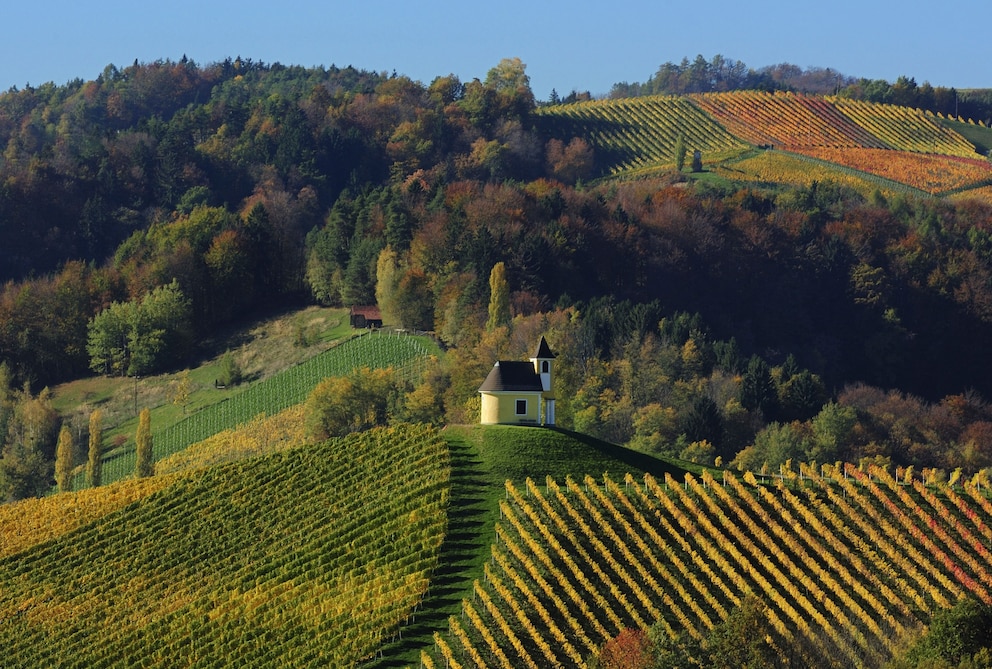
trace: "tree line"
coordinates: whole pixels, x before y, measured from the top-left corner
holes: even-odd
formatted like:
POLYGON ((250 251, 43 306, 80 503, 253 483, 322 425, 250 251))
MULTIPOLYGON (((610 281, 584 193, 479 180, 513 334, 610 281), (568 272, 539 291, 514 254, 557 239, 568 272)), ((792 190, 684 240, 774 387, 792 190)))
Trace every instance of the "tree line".
POLYGON ((901 75, 893 83, 886 80, 861 78, 845 75, 831 68, 813 67, 803 68, 788 62, 754 69, 740 61, 717 54, 709 60, 699 54, 691 62, 687 57, 677 64, 671 61, 661 64, 657 71, 643 82, 621 82, 614 84, 609 95, 613 98, 664 94, 673 95, 740 90, 785 91, 825 95, 835 95, 873 102, 906 106, 957 117, 970 118, 992 124, 992 89, 960 91, 953 87, 933 86, 928 82, 918 83, 914 77, 901 75))

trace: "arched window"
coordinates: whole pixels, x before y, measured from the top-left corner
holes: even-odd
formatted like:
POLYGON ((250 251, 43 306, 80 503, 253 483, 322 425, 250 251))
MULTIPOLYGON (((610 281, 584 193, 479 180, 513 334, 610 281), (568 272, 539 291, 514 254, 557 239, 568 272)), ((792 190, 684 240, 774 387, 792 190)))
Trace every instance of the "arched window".
POLYGON ((550 372, 550 365, 549 361, 544 360, 546 361, 542 361, 542 373, 546 374, 550 372))

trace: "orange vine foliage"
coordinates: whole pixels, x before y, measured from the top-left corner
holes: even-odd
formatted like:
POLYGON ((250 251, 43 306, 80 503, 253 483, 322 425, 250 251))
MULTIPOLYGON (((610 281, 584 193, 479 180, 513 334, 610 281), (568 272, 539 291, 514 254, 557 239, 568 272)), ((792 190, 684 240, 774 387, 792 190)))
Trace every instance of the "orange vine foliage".
POLYGON ((869 148, 852 148, 840 149, 829 147, 803 148, 802 153, 899 182, 932 194, 938 194, 992 179, 992 165, 987 160, 869 148))
POLYGON ((626 628, 607 643, 600 652, 599 657, 600 666, 604 669, 647 669, 652 666, 651 644, 644 630, 626 628))

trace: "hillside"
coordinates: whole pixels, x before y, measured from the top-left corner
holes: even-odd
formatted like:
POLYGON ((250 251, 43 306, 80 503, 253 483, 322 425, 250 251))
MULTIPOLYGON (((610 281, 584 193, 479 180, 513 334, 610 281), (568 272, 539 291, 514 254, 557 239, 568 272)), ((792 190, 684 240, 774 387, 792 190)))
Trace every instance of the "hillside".
POLYGON ((261 666, 306 666, 319 658, 344 667, 375 654, 377 666, 391 666, 399 658, 412 663, 440 623, 455 610, 482 572, 497 520, 505 476, 534 472, 561 477, 607 471, 682 475, 680 467, 572 433, 532 428, 465 426, 447 428, 444 441, 431 429, 412 427, 382 430, 239 462, 30 501, 2 508, 0 530, 7 551, 0 558, 0 611, 19 611, 17 624, 0 628, 20 667, 45 666, 51 653, 79 657, 80 666, 122 666, 139 658, 169 657, 208 664, 233 655, 252 658, 261 666), (71 631, 55 624, 69 610, 77 617, 71 631), (245 630, 228 624, 245 616, 253 622, 245 630), (399 587, 409 589, 409 600, 395 601, 399 587), (74 508, 75 523, 64 523, 65 508, 74 508), (138 640, 153 628, 158 639, 138 640), (43 647, 38 634, 53 635, 43 647), (142 616, 127 621, 140 608, 142 616))
POLYGON ((728 179, 783 184, 808 184, 816 178, 846 182, 866 195, 874 189, 892 192, 914 191, 920 194, 937 195, 972 191, 977 198, 992 181, 992 166, 986 158, 992 131, 984 125, 900 106, 829 96, 736 91, 678 96, 650 96, 626 99, 593 101, 541 108, 539 115, 546 133, 564 139, 574 136, 585 138, 596 152, 602 172, 619 178, 669 171, 676 163, 676 146, 684 152, 700 151, 705 165, 728 179), (790 168, 780 160, 777 169, 755 168, 751 164, 734 161, 750 146, 819 158, 828 169, 812 178, 802 162, 790 168), (850 179, 851 170, 862 182, 850 179), (887 186, 886 181, 906 187, 887 186))
POLYGON ((992 509, 985 493, 973 487, 930 489, 910 473, 899 482, 882 469, 849 467, 804 468, 770 485, 746 474, 743 482, 733 475, 656 479, 650 476, 527 479, 523 485, 507 481, 490 562, 457 616, 449 618, 449 632, 436 634, 434 646, 421 655, 424 667, 583 667, 607 642, 625 629, 652 629, 682 652, 699 642, 749 596, 766 605, 766 622, 778 662, 813 667, 879 667, 892 658, 906 637, 928 624, 934 614, 968 595, 989 604, 992 579, 989 573, 992 509))
MULTIPOLYGON (((174 479, 161 490, 63 535, 0 560, 0 630, 7 661, 18 667, 69 666, 213 666, 235 657, 254 666, 351 666, 381 645, 383 634, 406 620, 429 586, 447 523, 449 465, 447 448, 434 430, 412 428, 371 433, 205 470, 174 479)), ((8 516, 2 535, 19 532, 8 516)))
POLYGON ((428 666, 582 666, 622 629, 656 627, 665 638, 701 638, 751 595, 763 602, 777 652, 815 666, 880 666, 936 613, 966 595, 989 602, 992 511, 982 478, 952 487, 907 469, 892 473, 877 467, 802 467, 762 479, 683 468, 574 434, 541 428, 461 426, 440 432, 412 427, 380 431, 157 479, 143 492, 128 483, 22 503, 0 515, 0 536, 20 536, 26 519, 64 513, 67 501, 105 496, 106 507, 87 500, 89 519, 0 557, 0 611, 7 611, 0 632, 18 667, 48 666, 51 653, 78 658, 78 666, 124 666, 182 658, 198 666, 249 656, 255 666, 308 666, 315 661, 364 667, 428 666))
MULTIPOLYGON (((366 332, 354 335, 293 366, 260 380, 226 392, 212 403, 174 417, 174 421, 154 431, 154 460, 161 459, 184 450, 190 445, 261 416, 276 414, 285 409, 302 403, 317 384, 326 377, 344 375, 356 369, 390 367, 414 380, 429 355, 438 353, 430 338, 366 332)), ((113 482, 133 475, 135 459, 135 447, 132 434, 130 439, 103 455, 103 482, 113 482)), ((159 413, 167 415, 174 410, 168 403, 157 406, 159 413)), ((134 421, 127 421, 120 426, 121 432, 134 427, 134 421)), ((82 485, 84 471, 77 472, 77 482, 82 485)))
POLYGON ((347 68, 295 68, 238 60, 201 67, 184 59, 108 70, 100 79, 0 95, 0 495, 0 629, 0 637, 14 662, 41 668, 64 656, 79 666, 226 664, 234 655, 255 666, 581 666, 626 628, 648 629, 661 644, 698 650, 744 609, 757 610, 765 650, 793 664, 880 667, 962 595, 987 605, 992 597, 989 479, 992 463, 992 169, 987 158, 992 129, 966 119, 847 97, 742 91, 539 105, 519 59, 502 60, 483 80, 422 82, 347 68), (555 353, 556 428, 479 425, 479 386, 495 360, 524 360, 542 336, 555 353), (87 491, 53 494, 53 472, 61 489, 83 486, 91 410, 104 412, 103 484, 87 491), (134 419, 151 409, 157 477, 135 482, 134 419), (346 307, 379 304, 386 327, 352 338, 346 307), (244 324, 306 306, 304 312, 242 331, 244 324), (325 434, 362 433, 313 445, 305 442, 325 427, 325 434))

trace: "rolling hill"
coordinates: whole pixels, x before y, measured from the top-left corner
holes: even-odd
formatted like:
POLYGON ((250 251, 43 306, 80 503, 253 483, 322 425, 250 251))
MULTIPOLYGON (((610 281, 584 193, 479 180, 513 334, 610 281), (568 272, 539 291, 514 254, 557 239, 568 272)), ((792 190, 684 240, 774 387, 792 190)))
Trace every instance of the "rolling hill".
POLYGON ((595 149, 601 173, 617 177, 633 177, 670 170, 676 163, 676 149, 681 143, 688 152, 699 150, 705 167, 729 179, 784 184, 807 184, 813 179, 833 178, 867 194, 874 190, 937 196, 969 192, 979 198, 992 180, 992 166, 986 158, 992 131, 982 124, 898 106, 835 97, 776 92, 738 91, 677 96, 653 96, 615 100, 598 100, 538 109, 543 131, 557 138, 583 137, 595 149), (752 161, 754 147, 818 159, 820 164, 815 177, 810 177, 810 163, 776 159, 774 167, 752 161))
POLYGON ((481 577, 498 516, 505 477, 527 471, 559 477, 607 471, 683 475, 684 468, 566 431, 519 427, 452 427, 441 433, 425 427, 409 426, 363 433, 321 444, 245 459, 209 467, 197 466, 144 481, 132 481, 10 505, 0 511, 0 531, 5 548, 0 557, 0 635, 18 666, 47 666, 54 657, 75 657, 73 666, 131 666, 138 661, 156 666, 225 664, 230 657, 249 658, 254 666, 311 666, 315 661, 336 666, 395 666, 395 662, 415 663, 421 649, 481 577), (69 508, 77 522, 64 520, 69 508))
MULTIPOLYGON (((992 604, 992 506, 987 479, 946 481, 933 470, 889 469, 870 463, 785 467, 774 476, 724 471, 655 458, 567 430, 508 426, 393 426, 319 444, 306 444, 302 401, 320 379, 361 367, 396 366, 413 377, 437 348, 427 338, 376 333, 349 339, 237 388, 209 388, 218 361, 191 372, 205 389, 189 407, 160 401, 153 419, 158 476, 136 482, 127 406, 115 418, 103 487, 0 506, 0 641, 14 666, 187 666, 502 667, 586 666, 604 645, 628 628, 651 629, 664 638, 702 640, 752 597, 765 604, 771 644, 782 661, 805 665, 882 667, 914 635, 962 597, 992 604)), ((89 137, 94 185, 107 190, 102 201, 77 182, 76 205, 106 227, 103 251, 141 222, 139 211, 107 205, 125 191, 144 206, 158 190, 168 193, 151 233, 133 236, 102 275, 80 262, 81 290, 74 319, 61 318, 65 304, 2 323, 0 352, 13 356, 37 348, 62 375, 60 348, 42 344, 50 322, 76 324, 75 351, 85 350, 85 324, 93 305, 142 291, 152 272, 138 260, 146 252, 165 270, 203 264, 186 278, 198 288, 200 313, 224 323, 225 297, 243 299, 248 277, 269 301, 297 292, 313 261, 324 291, 370 295, 380 241, 409 246, 395 288, 427 313, 445 314, 437 329, 474 328, 470 309, 485 302, 484 274, 504 250, 526 290, 514 297, 534 305, 575 288, 551 278, 596 274, 587 292, 615 283, 632 266, 627 288, 650 286, 666 263, 631 263, 631 248, 656 249, 648 258, 695 269, 681 247, 660 233, 674 220, 687 239, 704 228, 705 218, 675 215, 685 188, 669 187, 682 150, 701 153, 700 178, 768 187, 833 181, 865 195, 992 199, 991 130, 980 124, 901 107, 790 93, 743 92, 598 101, 524 109, 512 92, 465 86, 458 100, 400 79, 364 84, 331 100, 328 91, 346 72, 313 79, 296 98, 261 71, 203 85, 210 109, 177 108, 147 127, 64 136, 63 148, 89 137), (595 150, 597 175, 607 181, 664 175, 664 179, 620 185, 621 197, 553 181, 515 130, 536 119, 534 143, 581 138, 595 150), (253 266, 260 259, 282 269, 284 283, 218 270, 253 266), (381 192, 342 194, 363 173, 381 192), (120 183, 97 181, 104 150, 120 183), (624 210, 647 212, 655 195, 660 214, 647 223, 624 210), (155 147, 146 173, 129 162, 155 147), (505 176, 517 168, 535 179, 522 186, 505 176), (186 149, 176 165, 169 141, 186 149), (558 251, 568 262, 541 265, 558 251), (253 85, 256 102, 239 103, 253 85)), ((726 271, 738 259, 734 239, 759 240, 773 218, 747 217, 747 236, 700 235, 727 247, 723 267, 700 254, 698 274, 666 274, 672 292, 692 294, 710 269, 722 269, 727 302, 740 302, 737 287, 759 275, 726 271)), ((9 195, 23 213, 35 202, 62 202, 24 143, 5 169, 38 177, 9 181, 32 196, 9 195)), ((139 383, 118 378, 78 402, 83 406, 138 405, 139 383)), ((895 264, 880 256, 830 267, 842 295, 852 293, 848 279, 876 277, 895 264)), ((781 296, 782 266, 767 264, 753 312, 781 296)), ((963 349, 961 333, 981 331, 965 320, 919 339, 963 349)), ((944 286, 941 275, 927 271, 893 289, 895 295, 944 286)), ((16 316, 33 291, 10 284, 0 305, 16 316)), ((939 303, 923 301, 904 338, 913 342, 939 303)), ((818 279, 783 303, 800 305, 832 288, 818 279)), ((904 335, 893 304, 882 326, 866 319, 854 338, 883 326, 904 335)), ((66 297, 70 274, 32 293, 66 297)), ((854 302, 883 299, 867 280, 854 302)), ((25 234, 17 260, 27 263, 36 244, 25 234)), ((109 94, 95 84, 77 93, 97 101, 109 94)), ((986 229, 968 230, 969 245, 988 241, 986 229)), ((965 286, 984 297, 984 273, 965 286)), ((913 263, 944 262, 928 248, 913 263)), ((7 123, 28 138, 33 125, 7 123)), ((884 337, 867 354, 891 348, 884 337)), ((165 375, 141 385, 165 387, 165 375)))
POLYGON ((876 466, 798 467, 767 478, 681 467, 562 430, 504 426, 452 426, 442 432, 409 425, 204 468, 21 503, 0 513, 0 537, 29 535, 24 524, 79 509, 81 521, 21 542, 0 557, 0 634, 17 667, 48 667, 55 657, 74 659, 65 666, 175 666, 219 666, 236 657, 258 666, 349 666, 504 667, 583 666, 607 641, 624 629, 657 626, 665 635, 701 638, 750 595, 765 601, 776 647, 786 657, 802 657, 813 666, 882 666, 907 635, 923 629, 935 612, 966 596, 992 601, 992 508, 984 481, 936 483, 932 472, 888 471, 876 466))
MULTIPOLYGON (((347 666, 374 653, 385 632, 407 619, 428 588, 446 532, 449 470, 447 447, 436 431, 425 428, 372 431, 324 444, 201 470, 171 480, 165 487, 79 527, 0 561, 0 632, 10 666, 225 666, 233 657, 252 666, 347 666)), ((20 511, 38 516, 57 496, 20 511)), ((16 522, 4 525, 3 536, 19 533, 16 522)))

